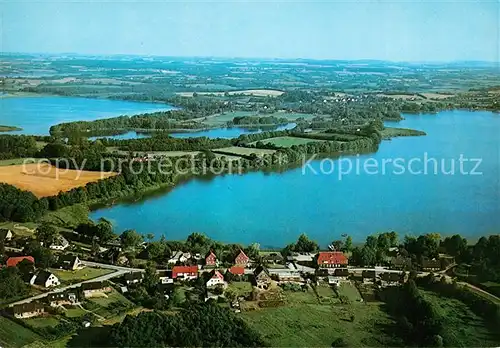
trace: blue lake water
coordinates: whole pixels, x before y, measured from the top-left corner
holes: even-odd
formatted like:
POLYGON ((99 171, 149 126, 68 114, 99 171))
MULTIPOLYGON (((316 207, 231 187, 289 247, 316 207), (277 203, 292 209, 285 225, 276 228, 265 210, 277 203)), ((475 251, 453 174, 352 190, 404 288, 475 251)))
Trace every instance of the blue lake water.
POLYGON ((85 121, 106 118, 123 115, 131 115, 162 110, 169 110, 174 107, 161 103, 149 103, 114 100, 68 97, 46 96, 40 97, 18 97, 0 98, 0 125, 16 126, 24 129, 22 131, 8 132, 8 134, 17 134, 48 135, 50 126, 60 123, 80 120, 85 121))
POLYGON ((280 246, 293 241, 303 232, 324 245, 346 233, 352 236, 355 241, 363 241, 368 234, 395 229, 400 235, 438 232, 444 235, 459 233, 472 239, 482 235, 500 232, 500 115, 488 112, 471 112, 458 110, 444 112, 434 115, 405 115, 406 119, 396 126, 424 130, 429 135, 421 137, 404 137, 382 142, 377 153, 347 157, 333 162, 336 167, 341 163, 345 172, 348 158, 352 160, 353 172, 340 178, 338 167, 330 174, 332 161, 315 160, 308 166, 273 173, 255 172, 189 180, 168 191, 131 203, 121 203, 91 212, 91 218, 106 217, 114 223, 117 231, 135 229, 142 233, 153 233, 157 236, 165 235, 169 239, 183 239, 192 232, 202 232, 214 239, 226 242, 259 243, 263 246, 280 246), (442 160, 447 173, 451 168, 451 160, 455 160, 455 175, 446 175, 441 169, 442 160), (438 170, 435 175, 433 158, 437 160, 438 170), (461 155, 469 161, 462 161, 462 171, 459 163, 461 155), (473 159, 482 159, 478 169, 473 159), (427 155, 427 176, 423 171, 427 155), (482 175, 472 175, 473 168, 482 175), (400 161, 406 171, 401 174, 400 161), (374 169, 374 163, 378 163, 378 174, 374 169), (357 160, 361 170, 356 174, 357 160), (386 171, 381 173, 384 160, 386 171), (363 171, 366 162, 371 166, 363 171), (326 173, 320 174, 321 167, 326 173))
MULTIPOLYGON (((233 127, 230 128, 224 127, 191 132, 178 132, 170 133, 169 135, 175 138, 194 138, 198 137, 219 138, 223 138, 227 139, 236 138, 244 134, 249 134, 260 133, 264 131, 271 130, 279 131, 284 130, 289 130, 295 128, 296 123, 290 123, 276 127, 270 127, 270 129, 249 128, 233 127)), ((118 140, 133 139, 150 137, 151 134, 132 131, 123 134, 110 136, 90 137, 89 140, 94 140, 100 138, 116 139, 118 140)))
MULTIPOLYGON (((213 138, 236 138, 243 134, 247 134, 262 133, 264 129, 250 128, 232 127, 230 128, 218 128, 195 132, 173 133, 170 134, 172 137, 179 138, 204 137, 213 138)), ((288 123, 290 124, 283 125, 269 129, 265 129, 266 130, 274 130, 278 131, 285 130, 289 130, 295 128, 296 123, 288 123)))

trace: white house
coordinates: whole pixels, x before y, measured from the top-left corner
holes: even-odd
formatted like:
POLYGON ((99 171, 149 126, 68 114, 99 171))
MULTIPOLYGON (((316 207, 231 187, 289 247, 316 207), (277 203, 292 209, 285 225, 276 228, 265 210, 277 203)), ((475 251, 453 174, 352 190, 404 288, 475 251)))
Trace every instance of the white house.
POLYGON ((46 288, 53 287, 60 285, 60 282, 58 278, 52 273, 48 271, 42 270, 36 274, 31 278, 30 283, 32 285, 36 285, 41 286, 46 288))
POLYGON ((209 287, 213 287, 218 285, 222 285, 224 286, 227 284, 225 283, 223 275, 217 270, 215 270, 211 272, 211 276, 206 283, 206 286, 209 287))
POLYGON ((131 284, 140 283, 143 281, 144 275, 142 272, 131 272, 126 274, 125 274, 124 278, 127 284, 131 284))
POLYGON ((61 255, 58 260, 58 262, 59 268, 67 270, 74 270, 78 269, 83 268, 83 265, 78 256, 74 255, 61 255))
POLYGON ((69 247, 69 242, 64 237, 60 236, 58 236, 57 240, 52 244, 50 245, 50 249, 55 250, 64 250, 69 247))
POLYGON ((191 258, 191 254, 188 252, 177 251, 173 251, 172 254, 171 258, 168 261, 168 263, 176 264, 177 262, 181 262, 181 263, 185 262, 189 259, 191 258))
POLYGON ((6 242, 11 241, 12 237, 13 239, 13 234, 11 230, 7 229, 0 229, 0 242, 2 241, 6 242))

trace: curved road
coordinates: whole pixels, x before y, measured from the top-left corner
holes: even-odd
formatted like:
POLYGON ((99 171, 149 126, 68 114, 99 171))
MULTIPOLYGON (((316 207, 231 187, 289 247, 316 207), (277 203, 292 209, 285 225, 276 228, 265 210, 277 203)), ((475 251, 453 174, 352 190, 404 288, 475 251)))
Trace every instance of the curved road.
POLYGON ((73 284, 63 287, 57 288, 53 290, 18 301, 10 303, 9 307, 19 304, 28 303, 34 300, 40 299, 45 297, 53 293, 57 293, 65 291, 69 289, 80 287, 84 283, 103 281, 118 277, 130 272, 143 272, 146 270, 135 268, 130 268, 112 265, 86 261, 81 260, 82 264, 86 266, 110 269, 114 270, 116 272, 111 273, 95 278, 73 284))

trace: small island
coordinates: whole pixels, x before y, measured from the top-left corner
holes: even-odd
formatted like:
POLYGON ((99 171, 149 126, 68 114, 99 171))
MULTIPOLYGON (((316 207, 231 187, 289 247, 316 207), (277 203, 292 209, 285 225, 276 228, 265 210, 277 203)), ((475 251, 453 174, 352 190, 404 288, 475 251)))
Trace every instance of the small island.
POLYGON ((0 132, 7 132, 16 131, 20 131, 23 129, 18 127, 12 126, 10 126, 0 125, 0 132))

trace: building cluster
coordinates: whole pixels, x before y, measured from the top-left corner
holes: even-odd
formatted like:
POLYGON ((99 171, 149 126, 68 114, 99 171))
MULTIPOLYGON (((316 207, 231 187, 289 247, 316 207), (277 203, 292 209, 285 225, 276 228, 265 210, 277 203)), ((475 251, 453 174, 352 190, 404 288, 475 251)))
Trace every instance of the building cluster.
POLYGON ((49 308, 56 308, 64 306, 80 306, 82 300, 94 297, 101 297, 112 291, 111 285, 106 281, 90 281, 82 284, 79 288, 71 289, 61 292, 56 292, 48 294, 48 295, 40 300, 12 305, 10 309, 15 317, 21 319, 31 318, 42 315, 48 312, 49 308))

